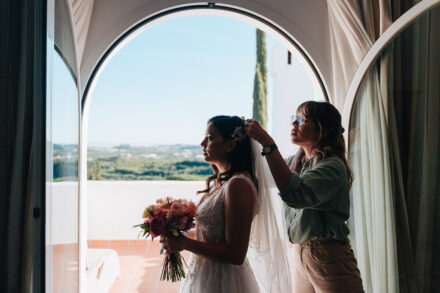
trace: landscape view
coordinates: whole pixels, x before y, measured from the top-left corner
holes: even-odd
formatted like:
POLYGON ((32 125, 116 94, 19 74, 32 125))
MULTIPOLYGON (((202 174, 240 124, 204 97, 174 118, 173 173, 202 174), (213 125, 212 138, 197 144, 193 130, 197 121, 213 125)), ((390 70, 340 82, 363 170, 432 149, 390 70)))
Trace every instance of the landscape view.
MULTIPOLYGON (((126 144, 121 145, 99 146, 89 146, 88 151, 88 180, 95 180, 190 180, 194 181, 205 180, 207 175, 212 174, 212 171, 209 165, 203 161, 201 146, 195 145, 185 145, 181 144, 149 146, 137 146, 126 144)), ((54 181, 68 181, 76 179, 64 174, 77 174, 77 145, 54 144, 54 181)))
MULTIPOLYGON (((156 181, 165 180, 188 181, 204 181, 212 172, 211 167, 203 161, 202 150, 198 144, 205 133, 206 123, 211 117, 224 114, 251 117, 259 121, 266 130, 268 126, 269 86, 266 43, 272 48, 276 42, 262 31, 246 24, 232 19, 208 16, 201 16, 192 18, 178 18, 148 29, 122 48, 105 67, 93 92, 88 125, 87 180, 120 181, 156 181), (171 36, 164 40, 163 35, 171 36), (210 46, 207 51, 207 39, 210 46)), ((78 168, 77 131, 73 131, 78 122, 66 102, 66 87, 56 90, 61 101, 56 105, 58 115, 53 137, 53 176, 55 182, 77 180, 78 168)), ((72 85, 72 93, 77 91, 66 73, 64 84, 72 85)), ((283 51, 283 60, 288 51, 283 51)), ((75 101, 75 95, 68 100, 75 101)))

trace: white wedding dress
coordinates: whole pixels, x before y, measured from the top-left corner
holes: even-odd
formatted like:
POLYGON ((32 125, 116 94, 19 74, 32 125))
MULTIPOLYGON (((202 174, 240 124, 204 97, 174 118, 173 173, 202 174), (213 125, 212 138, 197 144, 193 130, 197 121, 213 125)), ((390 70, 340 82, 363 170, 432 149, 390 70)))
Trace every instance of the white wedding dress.
MULTIPOLYGON (((180 288, 180 293, 256 293, 260 292, 257 282, 247 258, 242 265, 236 265, 217 262, 209 260, 195 254, 191 254, 188 264, 187 276, 183 281, 180 288)), ((247 177, 240 174, 233 177, 224 183, 201 203, 196 214, 196 239, 208 243, 220 243, 225 241, 225 209, 224 204, 226 187, 229 181, 233 178, 240 178, 246 181, 253 188, 255 197, 257 195, 257 191, 252 181, 247 177)), ((258 208, 258 204, 256 204, 255 213, 258 208)))

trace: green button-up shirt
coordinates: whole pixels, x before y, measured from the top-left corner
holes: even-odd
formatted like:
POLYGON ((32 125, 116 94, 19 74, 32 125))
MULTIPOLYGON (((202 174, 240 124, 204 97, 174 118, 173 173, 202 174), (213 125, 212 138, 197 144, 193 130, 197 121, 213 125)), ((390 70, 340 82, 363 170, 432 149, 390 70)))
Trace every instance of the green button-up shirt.
MULTIPOLYGON (((284 203, 284 211, 289 238, 292 243, 300 243, 312 238, 331 238, 345 242, 349 242, 348 236, 349 232, 346 222, 349 217, 349 195, 348 178, 345 166, 342 160, 336 156, 331 156, 318 163, 314 168, 308 171, 302 171, 300 175, 292 170, 288 185, 283 191, 279 193, 284 203)), ((289 167, 293 167, 294 157, 289 157, 286 161, 289 167)), ((307 170, 309 162, 304 163, 302 170, 307 170)))

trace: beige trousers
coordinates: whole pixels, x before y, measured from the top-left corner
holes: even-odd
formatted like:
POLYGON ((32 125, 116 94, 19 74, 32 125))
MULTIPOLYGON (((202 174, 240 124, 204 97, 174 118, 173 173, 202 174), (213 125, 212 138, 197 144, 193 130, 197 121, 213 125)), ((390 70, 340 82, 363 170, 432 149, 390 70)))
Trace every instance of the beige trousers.
POLYGON ((352 293, 364 292, 359 270, 350 244, 330 239, 319 239, 317 240, 308 240, 303 243, 293 245, 294 262, 293 275, 293 279, 294 293, 337 293, 354 292, 352 293))

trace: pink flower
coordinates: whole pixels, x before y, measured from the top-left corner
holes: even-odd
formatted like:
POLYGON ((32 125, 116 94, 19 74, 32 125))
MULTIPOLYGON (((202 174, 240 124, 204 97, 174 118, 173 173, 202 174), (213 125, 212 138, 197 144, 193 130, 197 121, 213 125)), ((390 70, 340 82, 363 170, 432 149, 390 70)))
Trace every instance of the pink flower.
POLYGON ((163 234, 165 230, 165 224, 166 224, 160 217, 156 216, 150 220, 150 231, 152 238, 154 238, 163 234))
POLYGON ((167 217, 168 212, 169 214, 170 209, 167 205, 166 207, 161 207, 156 211, 156 215, 162 219, 164 222, 167 217))
POLYGON ((197 210, 197 206, 191 201, 185 203, 185 209, 184 207, 185 213, 189 218, 191 218, 195 217, 197 210))
POLYGON ((178 217, 184 215, 185 211, 185 205, 180 202, 174 201, 176 202, 173 202, 170 208, 170 212, 172 216, 178 217))
POLYGON ((154 238, 161 235, 171 233, 171 229, 178 231, 185 231, 194 227, 194 218, 198 207, 191 201, 183 199, 177 199, 173 200, 170 196, 165 198, 156 200, 156 204, 148 206, 143 212, 144 223, 141 227, 145 233, 149 233, 154 238))

